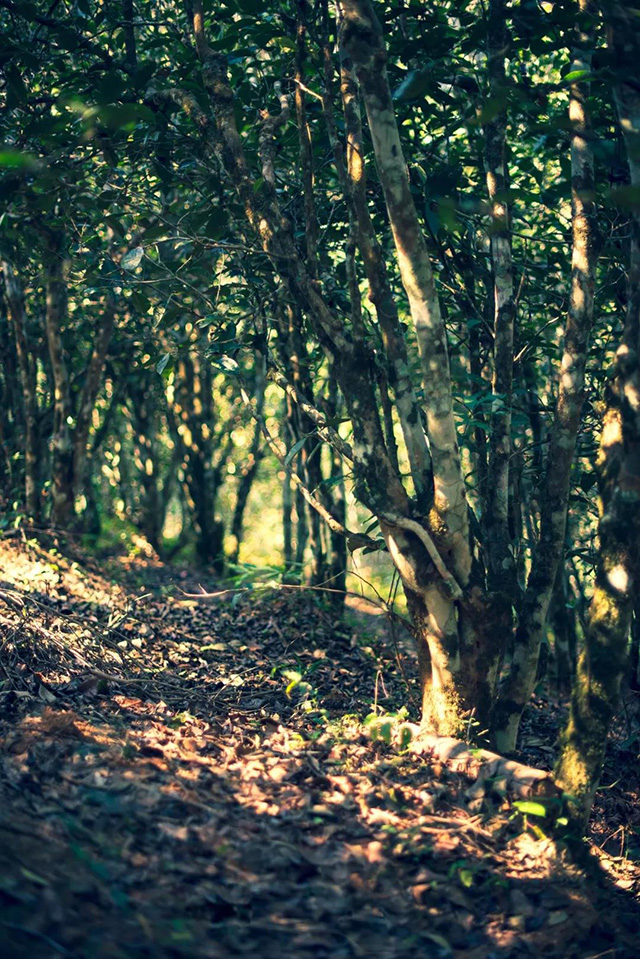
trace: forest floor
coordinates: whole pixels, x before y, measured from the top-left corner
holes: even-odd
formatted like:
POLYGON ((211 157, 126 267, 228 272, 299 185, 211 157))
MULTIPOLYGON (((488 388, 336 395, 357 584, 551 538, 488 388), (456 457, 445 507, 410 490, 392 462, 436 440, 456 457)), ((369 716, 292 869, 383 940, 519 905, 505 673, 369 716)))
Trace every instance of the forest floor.
MULTIPOLYGON (((544 818, 524 814, 503 798, 469 801, 467 778, 384 741, 373 741, 363 720, 372 711, 393 713, 414 699, 412 652, 385 632, 384 620, 357 609, 340 619, 308 592, 241 593, 230 602, 184 604, 180 593, 216 583, 144 556, 96 561, 14 538, 0 541, 0 953, 3 959, 193 957, 259 956, 263 959, 396 959, 490 959, 500 957, 636 959, 640 937, 640 771, 638 767, 638 721, 630 705, 617 724, 592 824, 592 870, 576 866, 551 838, 544 818)), ((549 769, 562 709, 539 697, 524 723, 523 761, 549 769)))

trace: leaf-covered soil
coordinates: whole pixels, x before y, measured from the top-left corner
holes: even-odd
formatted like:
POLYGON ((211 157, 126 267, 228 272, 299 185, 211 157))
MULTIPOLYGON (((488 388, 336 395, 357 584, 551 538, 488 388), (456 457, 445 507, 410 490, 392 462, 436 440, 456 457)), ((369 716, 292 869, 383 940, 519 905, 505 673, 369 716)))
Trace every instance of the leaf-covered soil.
MULTIPOLYGON (((470 802, 468 780, 384 741, 373 741, 363 720, 370 712, 391 713, 414 698, 412 653, 403 639, 386 632, 381 619, 352 611, 342 620, 310 593, 241 594, 229 602, 184 604, 180 591, 216 585, 148 558, 99 568, 14 539, 0 542, 0 954, 6 959, 52 957, 259 957, 266 959, 381 957, 485 959, 492 957, 637 957, 639 929, 637 722, 627 708, 618 725, 592 824, 595 874, 573 865, 565 851, 547 837, 546 819, 524 815, 498 796, 470 802)), ((539 697, 526 720, 522 758, 533 765, 550 766, 561 709, 539 697)))

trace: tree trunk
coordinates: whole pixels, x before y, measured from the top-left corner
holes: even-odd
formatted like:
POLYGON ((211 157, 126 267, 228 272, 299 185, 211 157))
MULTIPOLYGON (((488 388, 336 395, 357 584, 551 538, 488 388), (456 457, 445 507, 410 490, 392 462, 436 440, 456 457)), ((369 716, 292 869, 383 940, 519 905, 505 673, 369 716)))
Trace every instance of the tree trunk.
POLYGON ((100 318, 89 361, 83 377, 83 384, 78 402, 76 421, 73 436, 73 480, 74 502, 84 492, 87 479, 89 453, 89 433, 93 414, 101 384, 105 362, 115 323, 116 302, 114 293, 109 292, 106 297, 104 307, 100 318))
POLYGON ((54 419, 53 423, 51 472, 52 478, 52 502, 51 521, 54 527, 65 530, 70 527, 74 514, 73 459, 73 447, 70 423, 71 419, 71 400, 70 387, 62 336, 62 328, 67 312, 67 293, 64 272, 64 258, 62 238, 59 234, 51 234, 44 262, 46 274, 46 333, 54 387, 54 419))
POLYGON ((25 433, 24 446, 25 468, 25 507, 28 517, 33 520, 38 520, 40 513, 38 456, 39 436, 35 366, 30 355, 27 333, 27 319, 24 304, 24 297, 20 283, 11 265, 6 261, 2 261, 2 267, 9 318, 13 329, 21 383, 24 411, 25 433))
POLYGON ((381 27, 369 0, 343 0, 343 18, 340 29, 341 45, 352 60, 361 88, 402 281, 409 303, 422 363, 422 379, 425 398, 427 428, 432 458, 435 511, 445 524, 454 573, 462 586, 467 585, 471 567, 466 494, 457 441, 446 335, 426 244, 413 199, 386 70, 386 51, 381 27))
POLYGON ((158 403, 151 384, 143 381, 132 380, 129 385, 129 392, 132 403, 131 418, 134 431, 134 462, 137 469, 141 488, 140 507, 136 517, 136 524, 144 536, 159 556, 163 556, 163 542, 162 535, 167 505, 161 481, 157 438, 159 431, 158 403))
POLYGON ((503 106, 492 119, 484 123, 486 183, 490 204, 491 225, 490 240, 493 274, 494 330, 492 397, 489 436, 488 466, 484 517, 485 543, 488 561, 488 584, 492 590, 507 590, 514 602, 518 589, 509 525, 509 475, 511 451, 511 411, 512 403, 515 302, 509 214, 506 198, 509 181, 506 157, 506 95, 505 58, 507 51, 506 13, 504 0, 489 0, 487 38, 489 94, 493 104, 503 102, 503 106))
MULTIPOLYGON (((630 214, 631 229, 630 262, 626 321, 621 343, 617 350, 606 392, 606 408, 597 465, 601 503, 598 562, 595 588, 589 611, 584 650, 579 661, 568 724, 563 734, 561 752, 556 771, 557 779, 569 797, 569 808, 576 823, 585 827, 602 770, 610 722, 619 700, 620 683, 626 667, 627 647, 635 599, 640 580, 640 212, 637 207, 630 214)), ((640 191, 640 93, 634 80, 640 60, 640 4, 634 0, 628 4, 616 3, 604 9, 616 74, 615 98, 619 122, 626 146, 632 187, 640 191)))
MULTIPOLYGON (((536 680, 540 648, 556 576, 563 554, 571 473, 584 396, 584 375, 592 320, 596 262, 593 157, 586 106, 587 84, 575 81, 571 86, 569 112, 573 133, 571 152, 572 186, 572 231, 573 237, 570 306, 566 324, 560 380, 553 427, 547 459, 540 523, 540 535, 533 553, 530 571, 515 638, 515 647, 510 671, 501 689, 492 724, 493 741, 500 752, 507 753, 515 749, 520 717, 531 696, 536 680)), ((571 70, 590 72, 592 36, 583 30, 581 21, 571 70)), ((590 0, 580 0, 581 14, 588 14, 590 0)))
POLYGON ((577 655, 577 638, 575 610, 570 606, 571 592, 567 574, 563 563, 559 568, 554 588, 550 610, 550 620, 553 631, 554 640, 553 651, 553 665, 556 687, 561 694, 566 695, 571 692, 576 667, 577 655))
MULTIPOLYGON (((256 419, 252 440, 246 460, 243 466, 237 489, 235 505, 231 525, 231 534, 233 545, 228 556, 231 563, 238 563, 243 534, 244 516, 249 496, 261 462, 264 454, 261 444, 262 438, 260 422, 256 419)), ((264 361, 261 357, 256 360, 257 364, 255 389, 256 409, 257 416, 261 417, 264 404, 264 399, 266 380, 264 368, 264 361)))

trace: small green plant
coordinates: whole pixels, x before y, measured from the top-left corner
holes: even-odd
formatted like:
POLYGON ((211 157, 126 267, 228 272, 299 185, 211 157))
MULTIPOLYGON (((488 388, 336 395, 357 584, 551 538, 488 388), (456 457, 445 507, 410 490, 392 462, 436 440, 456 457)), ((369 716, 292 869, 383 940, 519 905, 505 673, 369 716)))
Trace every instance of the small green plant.
POLYGON ((364 719, 364 724, 373 742, 382 741, 389 745, 393 742, 397 742, 401 750, 407 749, 413 737, 412 728, 407 724, 408 710, 404 706, 396 712, 384 713, 372 712, 364 719))

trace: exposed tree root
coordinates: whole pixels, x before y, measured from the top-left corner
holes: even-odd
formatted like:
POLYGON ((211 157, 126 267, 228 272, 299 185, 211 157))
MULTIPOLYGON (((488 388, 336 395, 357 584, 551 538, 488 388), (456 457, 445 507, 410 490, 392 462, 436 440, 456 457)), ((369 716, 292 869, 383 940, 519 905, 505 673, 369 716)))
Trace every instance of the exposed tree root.
POLYGON ((441 763, 451 770, 476 780, 467 793, 470 799, 479 799, 488 792, 497 792, 520 800, 534 798, 560 798, 561 792, 550 773, 520 763, 484 749, 475 748, 457 739, 425 733, 417 724, 404 724, 414 734, 409 751, 427 757, 432 761, 441 763))

